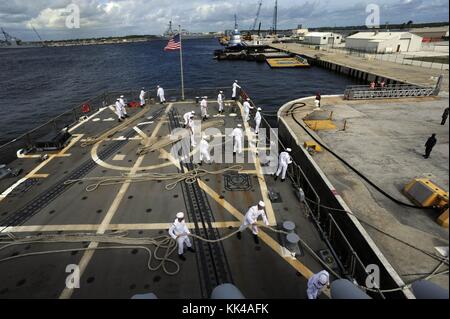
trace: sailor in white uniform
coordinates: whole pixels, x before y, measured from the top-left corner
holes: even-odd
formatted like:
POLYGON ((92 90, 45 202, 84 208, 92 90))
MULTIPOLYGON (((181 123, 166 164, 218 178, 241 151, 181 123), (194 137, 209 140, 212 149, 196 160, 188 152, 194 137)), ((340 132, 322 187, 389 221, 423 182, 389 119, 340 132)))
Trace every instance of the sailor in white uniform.
POLYGON ((194 116, 195 115, 195 111, 191 111, 186 113, 183 115, 184 122, 184 126, 187 127, 189 123, 190 119, 192 119, 194 116))
POLYGON ((280 153, 279 158, 278 169, 275 175, 274 174, 275 181, 276 181, 281 173, 282 177, 282 182, 284 182, 286 178, 286 176, 288 165, 292 163, 292 160, 290 154, 292 151, 292 149, 288 148, 287 147, 286 152, 284 152, 280 153))
POLYGON ((208 103, 207 101, 208 97, 206 96, 201 100, 200 104, 201 110, 201 115, 204 122, 209 116, 208 113, 208 103))
POLYGON ((196 147, 195 135, 196 133, 197 128, 195 124, 194 117, 193 115, 192 115, 188 122, 187 129, 189 129, 189 131, 191 139, 191 145, 192 147, 196 147))
POLYGON ((308 299, 317 299, 317 298, 323 290, 325 287, 329 286, 329 273, 325 270, 313 275, 308 281, 307 286, 307 291, 308 299))
POLYGON ((258 236, 259 230, 257 226, 257 222, 259 217, 261 216, 265 225, 269 226, 269 222, 266 215, 264 210, 265 206, 265 202, 261 201, 256 205, 251 207, 246 214, 245 217, 243 224, 240 226, 239 231, 237 234, 238 239, 240 240, 241 238, 241 234, 250 224, 251 226, 252 232, 254 236, 255 243, 258 244, 259 242, 258 236))
POLYGON ((119 98, 117 100, 116 98, 115 109, 116 113, 118 117, 118 122, 123 122, 121 121, 125 119, 125 117, 122 110, 122 105, 119 98))
POLYGON ((185 222, 185 218, 184 213, 181 212, 176 215, 176 218, 174 222, 171 226, 169 230, 169 234, 173 239, 177 241, 178 247, 178 254, 180 259, 184 261, 186 259, 184 256, 184 243, 187 246, 189 251, 194 252, 196 251, 192 248, 192 244, 189 238, 189 234, 191 234, 185 222))
POLYGON ((166 102, 165 97, 165 93, 163 88, 158 85, 157 88, 157 96, 160 100, 160 104, 164 104, 166 102))
POLYGON ((237 99, 237 89, 240 88, 238 89, 242 88, 238 85, 238 81, 236 79, 234 83, 233 82, 232 91, 232 99, 235 100, 237 99))
POLYGON ((259 134, 259 131, 262 119, 261 113, 259 113, 263 110, 260 108, 258 108, 255 116, 255 133, 258 134, 259 134))
POLYGON ((125 118, 128 118, 129 117, 127 113, 126 108, 127 103, 126 103, 124 95, 121 95, 120 97, 120 101, 122 109, 122 114, 123 114, 125 118))
POLYGON ((142 90, 141 90, 139 98, 140 98, 140 104, 141 108, 146 105, 145 98, 146 93, 143 87, 142 90))
POLYGON ((243 134, 242 125, 238 123, 237 128, 234 129, 230 135, 230 137, 234 137, 234 146, 233 151, 234 155, 236 153, 241 154, 242 152, 242 148, 243 134))
POLYGON ((243 103, 244 113, 244 121, 248 121, 249 120, 250 110, 255 108, 251 106, 250 102, 250 98, 246 98, 248 99, 243 103))
POLYGON ((220 91, 218 95, 217 102, 218 102, 219 110, 219 114, 223 114, 224 108, 224 100, 223 91, 220 91))
POLYGON ((202 165, 203 160, 206 160, 208 164, 209 162, 210 164, 211 160, 209 148, 210 146, 208 140, 209 142, 209 137, 203 134, 202 139, 199 144, 200 160, 200 165, 202 165))

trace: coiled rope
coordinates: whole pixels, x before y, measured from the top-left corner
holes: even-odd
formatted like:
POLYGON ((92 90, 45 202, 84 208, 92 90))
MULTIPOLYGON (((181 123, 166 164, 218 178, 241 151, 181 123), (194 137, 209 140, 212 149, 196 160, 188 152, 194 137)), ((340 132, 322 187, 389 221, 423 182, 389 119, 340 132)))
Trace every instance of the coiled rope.
POLYGON ((179 183, 184 182, 191 184, 195 183, 198 179, 208 175, 221 175, 228 172, 233 172, 238 173, 243 170, 243 166, 239 165, 235 165, 230 167, 218 170, 212 171, 206 169, 202 169, 197 167, 190 171, 183 173, 154 173, 132 174, 124 174, 119 176, 101 177, 91 177, 69 180, 64 183, 66 185, 71 185, 80 182, 94 182, 86 187, 86 192, 91 192, 95 191, 101 187, 116 185, 127 183, 139 183, 153 181, 172 181, 165 185, 165 189, 169 191, 174 189, 179 183))

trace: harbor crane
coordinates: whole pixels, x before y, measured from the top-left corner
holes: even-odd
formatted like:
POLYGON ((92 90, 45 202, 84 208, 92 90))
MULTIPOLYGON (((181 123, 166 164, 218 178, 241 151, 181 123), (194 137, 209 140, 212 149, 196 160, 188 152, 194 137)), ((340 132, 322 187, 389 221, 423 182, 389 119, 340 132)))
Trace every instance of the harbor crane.
POLYGON ((251 31, 255 31, 257 24, 258 21, 260 16, 261 9, 263 2, 263 0, 260 0, 258 4, 258 7, 255 19, 254 18, 254 22, 251 28, 250 29, 251 31))

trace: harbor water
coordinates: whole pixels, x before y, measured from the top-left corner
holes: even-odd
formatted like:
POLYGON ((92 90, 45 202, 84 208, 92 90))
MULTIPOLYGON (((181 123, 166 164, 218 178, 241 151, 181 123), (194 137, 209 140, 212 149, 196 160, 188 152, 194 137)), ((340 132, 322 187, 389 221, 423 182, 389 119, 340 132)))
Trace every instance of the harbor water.
MULTIPOLYGON (((151 41, 153 42, 107 45, 0 50, 0 105, 2 113, 0 120, 0 145, 31 129, 44 123, 53 117, 107 90, 139 89, 143 86, 154 91, 158 84, 167 89, 180 88, 179 52, 164 52, 165 41, 151 41)), ((216 39, 198 39, 184 41, 184 53, 185 84, 187 88, 214 87, 231 87, 232 82, 237 79, 258 105, 270 111, 278 109, 282 104, 293 99, 313 95, 318 91, 324 94, 341 94, 346 86, 354 84, 354 80, 317 67, 309 69, 272 69, 265 63, 241 61, 218 61, 213 59, 213 51, 221 48, 216 39)), ((224 94, 230 98, 230 90, 224 94)))

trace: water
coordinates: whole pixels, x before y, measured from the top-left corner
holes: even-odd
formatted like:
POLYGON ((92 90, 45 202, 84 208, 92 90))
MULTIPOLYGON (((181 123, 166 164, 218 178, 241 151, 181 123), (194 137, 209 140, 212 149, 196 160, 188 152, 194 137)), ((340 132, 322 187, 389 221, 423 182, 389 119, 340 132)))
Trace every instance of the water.
MULTIPOLYGON (((179 64, 178 52, 167 53, 163 51, 166 41, 115 45, 0 50, 0 106, 2 114, 0 118, 0 144, 44 123, 55 116, 106 90, 140 89, 142 86, 153 89, 158 83, 167 89, 180 87, 179 64)), ((341 94, 347 85, 356 84, 351 79, 317 67, 309 69, 270 69, 268 65, 244 61, 217 61, 213 59, 213 51, 221 48, 216 39, 199 39, 184 41, 185 86, 190 88, 209 87, 231 87, 232 82, 237 79, 258 105, 267 110, 275 110, 286 102, 296 98, 313 95, 319 90, 323 94, 341 94)), ((230 90, 225 94, 230 97, 230 90)))

